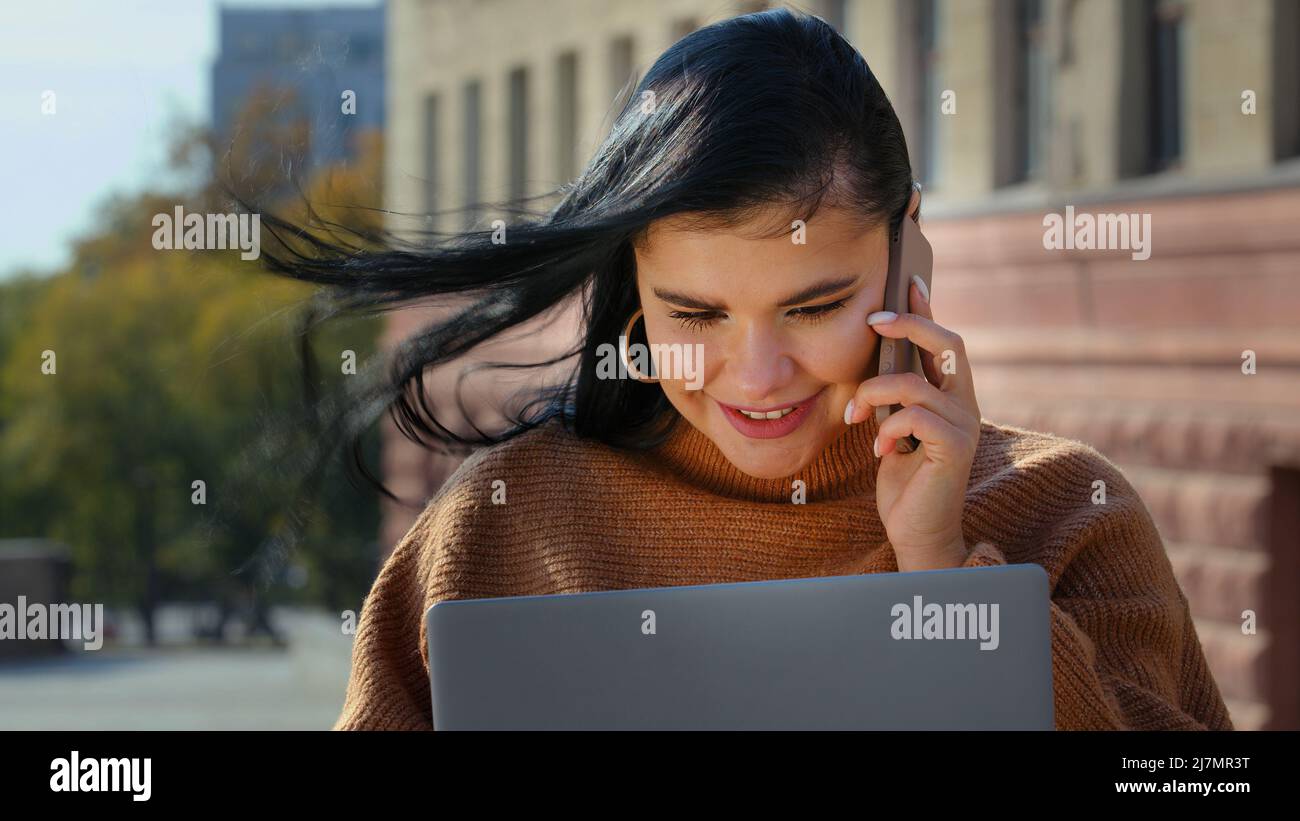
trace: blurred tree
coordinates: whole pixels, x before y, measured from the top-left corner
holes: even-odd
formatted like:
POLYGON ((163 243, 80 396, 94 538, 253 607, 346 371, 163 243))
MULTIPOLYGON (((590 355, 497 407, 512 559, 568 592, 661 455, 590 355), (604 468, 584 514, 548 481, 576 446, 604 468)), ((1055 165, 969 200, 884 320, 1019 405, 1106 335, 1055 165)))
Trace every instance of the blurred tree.
MULTIPOLYGON (((351 349, 362 362, 376 347, 379 323, 375 318, 329 324, 317 331, 307 384, 300 366, 296 318, 311 289, 265 273, 234 250, 154 250, 152 218, 182 205, 187 212, 227 213, 222 182, 199 174, 202 183, 182 197, 151 193, 108 200, 98 230, 78 241, 70 269, 43 280, 18 279, 0 286, 0 394, 0 536, 44 535, 70 544, 74 558, 74 596, 138 606, 152 641, 154 608, 172 596, 217 601, 224 618, 245 601, 262 621, 269 595, 321 602, 335 609, 356 607, 373 575, 378 512, 374 493, 357 493, 334 464, 315 489, 331 503, 291 507, 303 467, 286 458, 312 429, 291 424, 312 416, 304 400, 341 384, 340 353, 351 349), (284 528, 287 518, 302 518, 300 549, 282 565, 248 561, 284 528), (51 350, 56 372, 42 371, 51 350)), ((171 151, 176 164, 202 168, 235 167, 257 190, 288 190, 274 181, 276 139, 285 145, 285 158, 301 151, 298 130, 280 123, 274 132, 249 126, 224 160, 203 152, 213 141, 198 128, 180 133, 171 151)), ((320 173, 307 187, 315 211, 345 226, 378 226, 380 140, 367 134, 352 166, 320 173)), ((302 203, 286 201, 281 214, 305 215, 302 203)), ((245 116, 256 127, 261 103, 254 98, 245 116)), ((377 432, 366 443, 371 462, 379 449, 377 432)))
MULTIPOLYGON (((14 346, 23 336, 34 305, 43 298, 51 281, 27 270, 0 282, 0 363, 7 361, 14 346)), ((17 473, 7 470, 0 470, 0 534, 9 534, 11 529, 2 523, 32 522, 30 533, 44 533, 44 525, 51 517, 53 511, 48 499, 38 492, 17 473)), ((12 423, 16 408, 14 397, 0 385, 0 446, 4 443, 6 430, 12 423)))

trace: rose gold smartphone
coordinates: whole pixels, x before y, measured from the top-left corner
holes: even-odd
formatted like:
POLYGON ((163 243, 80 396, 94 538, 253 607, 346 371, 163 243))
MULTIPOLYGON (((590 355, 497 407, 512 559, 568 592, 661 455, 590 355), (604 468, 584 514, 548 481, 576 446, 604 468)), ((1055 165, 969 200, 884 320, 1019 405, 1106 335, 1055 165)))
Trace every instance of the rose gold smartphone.
MULTIPOLYGON (((922 233, 916 220, 905 216, 899 227, 891 233, 889 264, 883 308, 901 315, 910 312, 909 299, 911 276, 918 275, 933 294, 931 286, 933 257, 932 248, 922 233)), ((879 340, 879 356, 876 374, 898 373, 910 370, 924 377, 920 353, 909 339, 893 339, 881 336, 879 340)), ((914 436, 898 439, 896 447, 899 453, 909 453, 921 445, 914 436)), ((876 407, 877 422, 883 423, 890 414, 902 410, 902 405, 876 407)))

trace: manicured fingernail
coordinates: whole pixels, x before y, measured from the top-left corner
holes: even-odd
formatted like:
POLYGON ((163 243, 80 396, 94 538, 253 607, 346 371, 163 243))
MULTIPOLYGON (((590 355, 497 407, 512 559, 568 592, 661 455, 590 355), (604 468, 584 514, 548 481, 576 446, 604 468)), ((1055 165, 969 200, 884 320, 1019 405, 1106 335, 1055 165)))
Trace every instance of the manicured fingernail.
POLYGON ((928 287, 919 275, 914 275, 910 278, 920 293, 923 299, 928 303, 930 299, 928 287))
POLYGON ((867 325, 884 324, 894 321, 898 316, 895 312, 889 311, 878 311, 870 314, 866 319, 867 325))
POLYGON ((847 426, 853 424, 853 419, 854 401, 851 399, 846 406, 844 414, 844 421, 847 426))
POLYGON ((881 456, 879 440, 879 435, 873 441, 873 447, 874 455, 878 458, 881 456))

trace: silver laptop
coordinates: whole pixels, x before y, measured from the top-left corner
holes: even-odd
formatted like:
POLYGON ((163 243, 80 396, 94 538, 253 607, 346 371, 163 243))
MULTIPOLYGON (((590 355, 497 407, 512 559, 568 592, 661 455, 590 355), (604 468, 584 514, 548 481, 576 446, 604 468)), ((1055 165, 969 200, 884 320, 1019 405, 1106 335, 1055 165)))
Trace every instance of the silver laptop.
POLYGON ((434 727, 438 730, 774 730, 1013 730, 1054 728, 1048 577, 1038 564, 1017 565, 439 602, 426 612, 434 727))

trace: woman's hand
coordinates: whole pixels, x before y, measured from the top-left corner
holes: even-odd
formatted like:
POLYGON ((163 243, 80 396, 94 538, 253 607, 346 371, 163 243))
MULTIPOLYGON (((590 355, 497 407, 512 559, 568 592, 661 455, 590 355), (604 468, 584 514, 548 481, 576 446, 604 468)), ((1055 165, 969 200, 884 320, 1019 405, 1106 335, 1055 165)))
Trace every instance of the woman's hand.
POLYGON ((962 514, 970 472, 980 433, 980 413, 976 401, 971 371, 960 336, 934 323, 928 298, 915 276, 909 289, 909 304, 914 312, 900 315, 882 311, 869 316, 867 321, 879 335, 896 339, 907 338, 919 348, 926 378, 911 372, 878 375, 861 383, 846 412, 846 423, 861 423, 880 406, 899 404, 905 406, 881 424, 875 447, 880 461, 876 484, 876 504, 896 556, 900 572, 961 566, 969 554, 962 533, 962 514), (914 435, 923 445, 907 454, 896 452, 896 439, 914 435))

